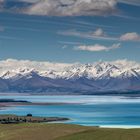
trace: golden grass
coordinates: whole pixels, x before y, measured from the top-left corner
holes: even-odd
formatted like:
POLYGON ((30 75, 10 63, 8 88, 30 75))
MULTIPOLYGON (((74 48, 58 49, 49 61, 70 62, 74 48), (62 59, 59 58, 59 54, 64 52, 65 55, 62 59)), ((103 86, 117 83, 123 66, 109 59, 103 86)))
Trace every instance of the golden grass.
POLYGON ((0 125, 0 140, 54 140, 56 138, 68 135, 75 133, 80 132, 87 130, 87 127, 75 126, 71 125, 57 124, 30 124, 26 123, 28 124, 12 124, 0 125))
POLYGON ((24 124, 0 124, 0 140, 140 140, 140 129, 127 129, 129 130, 123 129, 109 129, 103 128, 87 127, 75 125, 59 124, 33 124, 28 123, 24 124))
POLYGON ((95 129, 87 130, 87 131, 74 134, 73 134, 59 138, 55 139, 58 140, 140 140, 140 129, 112 129, 102 128, 99 128, 95 129))

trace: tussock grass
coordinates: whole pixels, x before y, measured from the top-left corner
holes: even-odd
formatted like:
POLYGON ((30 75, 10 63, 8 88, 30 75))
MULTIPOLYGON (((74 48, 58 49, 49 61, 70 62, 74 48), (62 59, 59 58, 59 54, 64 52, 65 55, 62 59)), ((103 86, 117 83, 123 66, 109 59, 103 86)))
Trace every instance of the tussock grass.
POLYGON ((0 140, 140 140, 140 129, 109 129, 105 128, 87 127, 75 125, 59 124, 40 124, 26 123, 24 124, 0 124, 0 140))

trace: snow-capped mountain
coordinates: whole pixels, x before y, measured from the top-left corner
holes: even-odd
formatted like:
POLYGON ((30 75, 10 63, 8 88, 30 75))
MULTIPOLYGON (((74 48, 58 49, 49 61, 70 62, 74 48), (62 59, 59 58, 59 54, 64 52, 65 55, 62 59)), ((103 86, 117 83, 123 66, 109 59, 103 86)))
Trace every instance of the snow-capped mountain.
POLYGON ((0 91, 3 92, 52 92, 50 91, 57 92, 67 92, 71 93, 72 92, 87 93, 110 92, 138 91, 140 91, 140 64, 135 62, 125 60, 121 60, 112 62, 98 62, 91 64, 78 64, 80 63, 71 64, 57 63, 43 62, 29 61, 9 59, 4 61, 0 61, 0 91))

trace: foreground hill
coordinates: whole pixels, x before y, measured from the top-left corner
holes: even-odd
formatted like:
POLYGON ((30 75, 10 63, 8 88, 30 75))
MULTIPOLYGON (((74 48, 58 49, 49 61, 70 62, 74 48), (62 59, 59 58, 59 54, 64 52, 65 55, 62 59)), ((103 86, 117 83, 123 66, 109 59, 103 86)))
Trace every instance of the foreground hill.
POLYGON ((98 62, 91 64, 62 64, 45 62, 25 61, 21 61, 10 59, 4 61, 0 61, 0 92, 34 92, 38 93, 42 92, 45 93, 52 92, 79 93, 85 94, 87 93, 110 92, 127 92, 140 91, 140 64, 135 62, 131 62, 124 60, 120 61, 108 62, 98 62))
POLYGON ((4 125, 0 124, 0 139, 3 140, 139 140, 140 138, 140 129, 110 129, 91 127, 87 127, 74 125, 56 124, 18 124, 20 125, 12 124, 4 125))

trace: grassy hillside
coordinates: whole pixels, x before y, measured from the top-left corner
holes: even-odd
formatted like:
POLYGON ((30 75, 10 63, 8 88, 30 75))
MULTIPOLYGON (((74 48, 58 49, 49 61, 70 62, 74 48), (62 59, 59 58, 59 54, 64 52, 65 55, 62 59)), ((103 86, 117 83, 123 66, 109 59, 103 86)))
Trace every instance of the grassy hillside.
POLYGON ((32 124, 27 123, 25 124, 0 124, 0 140, 53 140, 59 137, 60 137, 73 134, 79 132, 83 132, 87 130, 89 128, 78 126, 69 125, 59 124, 32 124))
POLYGON ((63 137, 56 139, 59 140, 140 140, 140 129, 135 129, 131 130, 133 129, 128 130, 118 129, 94 129, 90 130, 86 130, 88 131, 78 133, 63 137))
POLYGON ((130 129, 126 130, 122 129, 107 129, 90 127, 86 127, 74 125, 56 124, 5 124, 1 124, 0 127, 0 140, 140 140, 140 129, 130 129))

